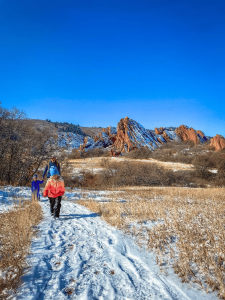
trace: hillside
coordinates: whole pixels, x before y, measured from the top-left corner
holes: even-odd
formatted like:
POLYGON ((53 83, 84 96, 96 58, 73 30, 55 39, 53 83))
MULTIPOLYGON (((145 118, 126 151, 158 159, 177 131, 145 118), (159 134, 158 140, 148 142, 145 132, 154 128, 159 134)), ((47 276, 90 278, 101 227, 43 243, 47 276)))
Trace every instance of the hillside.
MULTIPOLYGON (((165 127, 155 128, 155 130, 150 130, 145 128, 138 122, 127 117, 122 119, 118 123, 117 128, 111 126, 106 128, 96 127, 79 127, 79 125, 70 124, 66 122, 61 123, 57 122, 52 122, 40 120, 28 120, 28 122, 38 129, 50 130, 54 134, 58 134, 60 138, 60 145, 65 148, 70 152, 74 149, 78 149, 81 151, 86 151, 91 149, 104 148, 109 151, 111 151, 111 155, 115 155, 128 152, 139 149, 147 149, 151 151, 158 149, 162 145, 171 142, 183 143, 184 142, 191 142, 196 145, 200 145, 205 143, 209 143, 209 137, 204 134, 201 130, 196 130, 185 125, 182 125, 178 127, 165 127)), ((211 140, 211 147, 218 151, 225 148, 224 137, 218 135, 211 140)))

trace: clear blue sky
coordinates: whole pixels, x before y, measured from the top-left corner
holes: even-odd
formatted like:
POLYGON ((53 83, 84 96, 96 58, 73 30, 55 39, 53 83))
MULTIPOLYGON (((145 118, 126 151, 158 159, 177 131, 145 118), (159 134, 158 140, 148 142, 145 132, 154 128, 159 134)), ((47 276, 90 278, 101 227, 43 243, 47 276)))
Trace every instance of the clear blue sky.
POLYGON ((15 106, 24 110, 30 118, 47 119, 72 122, 84 126, 116 126, 120 118, 127 116, 138 121, 144 126, 151 129, 157 126, 177 126, 185 124, 204 131, 206 135, 225 134, 225 0, 81 0, 19 0, 0 0, 0 100, 5 108, 15 106))

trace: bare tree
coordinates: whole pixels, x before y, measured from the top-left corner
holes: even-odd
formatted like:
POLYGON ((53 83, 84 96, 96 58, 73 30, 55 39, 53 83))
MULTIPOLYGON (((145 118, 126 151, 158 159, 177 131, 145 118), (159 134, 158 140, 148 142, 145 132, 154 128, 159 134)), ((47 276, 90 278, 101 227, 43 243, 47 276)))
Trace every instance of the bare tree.
POLYGON ((58 150, 58 136, 53 136, 48 130, 35 130, 26 120, 26 116, 24 112, 14 108, 10 110, 5 109, 0 106, 0 136, 1 140, 0 147, 0 178, 1 182, 9 184, 26 184, 30 179, 38 170, 42 163, 50 158, 51 154, 58 150))

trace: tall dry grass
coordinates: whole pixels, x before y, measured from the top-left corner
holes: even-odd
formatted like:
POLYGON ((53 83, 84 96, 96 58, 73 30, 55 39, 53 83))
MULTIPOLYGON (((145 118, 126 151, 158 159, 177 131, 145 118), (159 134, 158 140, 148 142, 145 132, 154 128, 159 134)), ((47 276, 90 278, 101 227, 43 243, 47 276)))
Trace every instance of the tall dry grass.
POLYGON ((29 247, 32 235, 36 232, 34 226, 38 224, 42 218, 42 212, 41 207, 38 202, 34 202, 24 201, 17 205, 10 211, 0 214, 0 284, 0 299, 6 299, 11 294, 15 293, 20 283, 21 276, 24 275, 26 267, 28 267, 25 259, 29 251, 29 247))
POLYGON ((155 251, 156 255, 156 261, 165 272, 167 266, 171 265, 176 273, 181 277, 183 282, 197 283, 208 292, 217 291, 220 298, 225 300, 225 192, 225 188, 211 189, 162 188, 146 188, 144 189, 126 189, 125 192, 117 193, 107 202, 98 202, 87 198, 79 201, 80 204, 101 215, 107 222, 116 227, 123 230, 126 234, 133 235, 137 244, 147 250, 155 251))

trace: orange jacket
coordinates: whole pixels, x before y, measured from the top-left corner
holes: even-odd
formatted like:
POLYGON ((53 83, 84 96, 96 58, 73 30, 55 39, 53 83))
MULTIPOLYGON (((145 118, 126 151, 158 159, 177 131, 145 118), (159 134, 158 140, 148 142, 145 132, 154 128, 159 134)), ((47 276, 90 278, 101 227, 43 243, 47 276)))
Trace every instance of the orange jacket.
POLYGON ((61 176, 59 176, 59 179, 53 179, 51 176, 48 180, 46 184, 45 188, 43 192, 43 196, 45 197, 49 196, 47 197, 55 198, 59 196, 63 196, 65 191, 64 182, 61 176))

